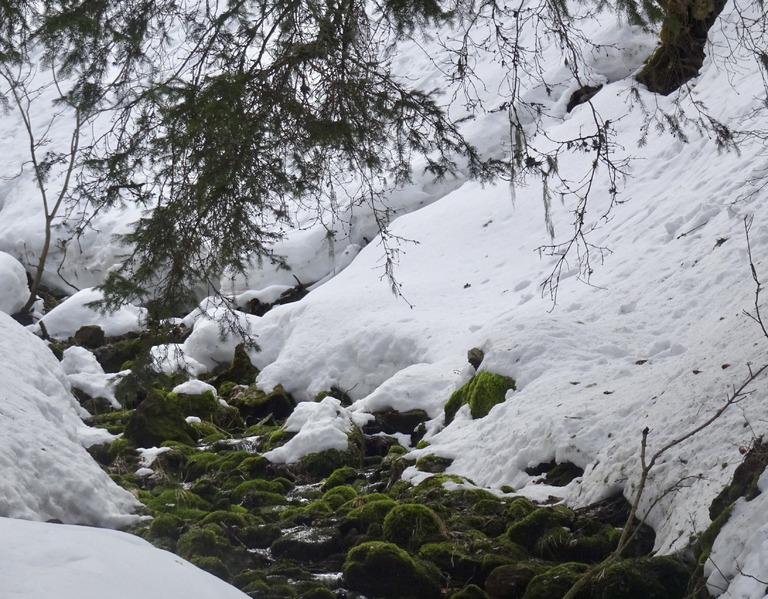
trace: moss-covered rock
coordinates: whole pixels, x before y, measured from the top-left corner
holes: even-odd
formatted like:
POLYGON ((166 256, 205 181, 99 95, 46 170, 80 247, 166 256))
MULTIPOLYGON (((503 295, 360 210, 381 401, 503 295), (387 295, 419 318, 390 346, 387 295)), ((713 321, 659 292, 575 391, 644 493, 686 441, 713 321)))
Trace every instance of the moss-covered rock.
POLYGON ((345 451, 335 449, 331 449, 320 452, 307 455, 301 459, 296 469, 298 472, 310 482, 316 482, 328 477, 335 471, 346 466, 358 469, 362 467, 362 458, 359 451, 354 448, 351 448, 345 451))
POLYGON ((176 441, 190 445, 194 445, 194 432, 184 419, 183 415, 173 403, 168 401, 159 392, 153 392, 133 411, 125 427, 124 436, 137 446, 147 448, 160 445, 165 441, 176 441))
POLYGON ((507 536, 510 541, 521 545, 532 551, 538 540, 550 530, 569 526, 573 521, 574 517, 573 512, 565 508, 541 507, 511 524, 507 531, 507 536))
MULTIPOLYGON (((561 599, 590 567, 580 563, 564 563, 553 567, 533 577, 527 586, 522 599, 561 599)), ((578 599, 588 599, 589 595, 587 591, 578 595, 578 599)))
POLYGON ((438 456, 431 454, 429 454, 418 459, 416 463, 416 468, 422 472, 435 473, 443 473, 453 461, 453 459, 438 456))
POLYGON ((364 432, 368 432, 372 434, 382 432, 388 435, 398 433, 410 435, 420 424, 429 419, 427 412, 420 409, 415 409, 402 412, 394 410, 387 410, 373 413, 374 419, 364 427, 364 432))
POLYGON ((158 512, 171 512, 179 515, 183 514, 185 510, 207 511, 211 507, 209 503, 193 492, 180 488, 160 490, 160 493, 146 502, 147 507, 158 512))
POLYGON ((200 394, 170 393, 165 398, 175 405, 184 416, 195 416, 200 418, 205 422, 214 425, 216 428, 199 435, 204 436, 225 430, 242 430, 244 425, 239 412, 236 408, 223 405, 216 397, 212 391, 206 391, 200 394))
POLYGON ((450 424, 461 406, 468 404, 473 419, 484 417, 495 405, 504 401, 507 391, 516 388, 514 379, 485 371, 481 371, 474 376, 463 386, 454 393, 445 405, 445 425, 450 424))
POLYGON ((473 550, 471 546, 467 548, 457 541, 445 541, 438 543, 428 543, 423 545, 419 551, 418 556, 422 559, 436 565, 454 584, 463 585, 473 582, 482 585, 493 570, 502 565, 513 562, 512 558, 498 551, 487 550, 473 550))
POLYGON ((440 595, 439 575, 434 566, 415 560, 405 551, 395 544, 375 541, 361 544, 350 551, 343 567, 343 572, 347 587, 368 596, 386 599, 438 599, 440 595))
POLYGON ((478 586, 474 584, 469 584, 450 596, 450 599, 488 599, 488 595, 478 586))
POLYGON ((731 483, 722 490, 712 502, 709 511, 710 518, 714 521, 731 505, 740 497, 744 497, 748 501, 759 495, 758 480, 768 464, 768 445, 762 443, 762 439, 756 439, 743 461, 736 469, 731 483))
POLYGON ((353 488, 346 485, 336 486, 325 492, 322 498, 322 500, 329 504, 331 508, 335 511, 339 509, 343 505, 357 497, 358 495, 357 491, 353 488))
POLYGON ((592 596, 596 599, 683 599, 686 595, 690 571, 679 559, 669 556, 659 556, 624 560, 611 565, 605 571, 602 576, 592 583, 592 596))
POLYGON ((144 537, 153 541, 165 539, 175 542, 181 535, 185 526, 184 520, 175 514, 160 513, 152 521, 144 537))
POLYGON ((384 520, 383 527, 384 538, 388 541, 410 550, 417 551, 424 543, 444 540, 447 536, 447 531, 444 523, 432 509, 424 505, 414 504, 402 504, 396 506, 389 512, 384 520))
POLYGON ((378 499, 370 500, 352 509, 347 515, 348 521, 359 530, 365 532, 373 525, 383 526, 384 521, 389 512, 398 505, 395 501, 389 498, 378 499))
POLYGON ((228 581, 230 580, 230 575, 226 566, 220 558, 212 556, 198 556, 191 559, 191 563, 201 569, 206 571, 223 580, 228 581))
POLYGON ((289 531, 274 541, 270 548, 273 556, 279 559, 291 559, 299 561, 322 562, 333 554, 340 553, 343 549, 341 535, 336 527, 299 527, 289 531))
POLYGON ((253 365, 245 349, 245 345, 241 343, 236 346, 232 361, 227 369, 220 373, 208 382, 224 393, 227 389, 222 390, 221 388, 225 383, 230 383, 229 390, 234 385, 252 385, 259 372, 257 368, 253 365))
POLYGON ((282 486, 278 483, 261 479, 253 479, 239 484, 235 489, 232 496, 235 502, 249 509, 287 504, 288 502, 284 495, 282 486))
POLYGON ((229 400, 230 404, 238 409, 247 426, 260 422, 271 416, 276 421, 281 421, 288 417, 294 410, 296 403, 292 396, 280 385, 276 386, 269 394, 259 389, 254 384, 248 387, 235 394, 229 400))
POLYGON ((485 581, 485 589, 490 597, 494 599, 522 597, 530 581, 536 576, 548 570, 550 566, 543 562, 529 560, 531 561, 522 561, 501 565, 491 571, 485 581))
POLYGON ((358 470, 350 466, 344 466, 333 471, 322 486, 322 491, 327 491, 337 486, 346 485, 355 480, 361 477, 361 475, 358 470))

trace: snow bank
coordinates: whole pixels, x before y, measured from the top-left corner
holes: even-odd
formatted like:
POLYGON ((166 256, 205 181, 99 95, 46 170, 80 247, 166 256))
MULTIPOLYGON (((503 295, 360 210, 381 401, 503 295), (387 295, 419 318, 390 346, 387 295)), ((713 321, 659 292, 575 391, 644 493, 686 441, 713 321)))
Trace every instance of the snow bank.
POLYGON ((58 599, 162 599, 176 598, 193 599, 244 599, 247 595, 212 575, 197 568, 174 554, 155 548, 143 539, 121 532, 93 528, 6 519, 0 517, 0 575, 3 599, 54 597, 58 599))
POLYGON ((144 309, 129 304, 112 313, 102 313, 98 309, 90 308, 88 304, 102 300, 103 296, 98 290, 89 288, 77 292, 45 315, 41 320, 50 336, 59 339, 67 338, 74 335, 80 327, 88 325, 98 325, 103 329, 107 337, 118 336, 130 332, 137 332, 142 330, 145 313, 144 309))
MULTIPOLYGON (((307 402, 299 404, 285 423, 285 431, 299 433, 284 445, 263 454, 266 458, 275 463, 292 463, 296 462, 306 455, 331 449, 342 450, 348 449, 348 440, 347 433, 352 430, 353 417, 348 410, 342 407, 339 400, 330 396, 317 403, 307 402)), ((362 422, 368 419, 364 417, 362 422)), ((357 424, 361 423, 358 418, 357 424)))
POLYGON ((36 520, 57 519, 64 522, 110 527, 117 527, 135 521, 136 517, 129 514, 139 505, 131 494, 115 485, 83 447, 112 438, 106 431, 88 428, 80 419, 81 409, 70 393, 68 380, 60 365, 44 343, 5 314, 0 314, 0 445, 0 516, 36 520))
POLYGON ((8 314, 13 314, 19 311, 25 304, 29 296, 29 290, 27 286, 27 281, 26 272, 22 264, 9 254, 0 251, 0 312, 4 312, 8 314))
POLYGON ((115 396, 115 386, 125 373, 105 373, 101 365, 91 351, 82 347, 72 346, 64 350, 61 365, 72 387, 81 390, 91 397, 96 398, 103 398, 109 401, 113 408, 120 410, 121 406, 115 396))

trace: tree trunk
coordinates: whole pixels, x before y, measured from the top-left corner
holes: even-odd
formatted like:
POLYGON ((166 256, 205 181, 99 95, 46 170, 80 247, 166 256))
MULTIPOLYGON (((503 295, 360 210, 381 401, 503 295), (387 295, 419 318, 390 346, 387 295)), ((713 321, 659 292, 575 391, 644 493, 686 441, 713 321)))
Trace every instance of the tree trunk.
POLYGON ((660 36, 661 44, 637 77, 637 81, 645 85, 650 91, 664 95, 668 95, 699 74, 705 55, 704 50, 707 40, 708 32, 725 6, 726 0, 660 0, 664 15, 660 36))

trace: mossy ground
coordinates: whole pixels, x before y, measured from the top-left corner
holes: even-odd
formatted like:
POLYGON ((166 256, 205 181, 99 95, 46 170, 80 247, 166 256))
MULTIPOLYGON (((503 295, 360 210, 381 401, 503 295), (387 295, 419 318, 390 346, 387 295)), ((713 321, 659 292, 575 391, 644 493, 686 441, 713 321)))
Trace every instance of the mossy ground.
MULTIPOLYGON (((193 410, 204 422, 184 435, 172 428, 156 430, 158 444, 171 449, 157 458, 148 477, 134 475, 139 466, 136 440, 143 432, 129 434, 105 447, 90 450, 115 480, 138 496, 150 518, 132 530, 156 545, 176 553, 254 596, 317 599, 347 596, 338 587, 371 597, 476 599, 493 596, 488 589, 518 584, 519 596, 556 598, 564 586, 614 547, 619 531, 615 523, 560 507, 540 506, 515 494, 509 487, 501 498, 486 490, 471 487, 470 479, 438 472, 415 487, 398 480, 404 466, 414 463, 403 457, 407 450, 391 441, 375 444, 359 429, 350 435, 349 450, 314 453, 295 465, 273 465, 259 454, 284 443, 291 437, 281 428, 288 413, 253 422, 257 409, 251 400, 242 399, 237 414, 223 420, 213 394, 181 397, 162 385, 147 392, 172 413, 175 424, 193 410), (445 483, 460 484, 460 488, 445 489, 445 483)), ((592 586, 589 597, 611 598, 617 588, 635 588, 638 579, 671 576, 678 588, 686 574, 681 569, 659 559, 621 560, 612 571, 610 581, 592 586)), ((246 366, 236 382, 219 379, 217 388, 229 397, 255 398, 260 411, 266 396, 242 382, 253 374, 246 366)), ((126 410, 93 418, 99 425, 123 433, 140 410, 126 410)), ((440 470, 445 464, 433 456, 419 465, 424 471, 440 470)), ((274 404, 285 407, 291 402, 278 388, 274 404)), ((675 593, 647 597, 676 599, 675 593)))

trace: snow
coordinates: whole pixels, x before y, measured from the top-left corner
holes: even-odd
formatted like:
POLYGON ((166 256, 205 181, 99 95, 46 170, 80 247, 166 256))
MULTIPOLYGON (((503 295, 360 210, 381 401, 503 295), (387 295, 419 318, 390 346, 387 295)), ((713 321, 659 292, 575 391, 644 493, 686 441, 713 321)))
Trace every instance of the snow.
POLYGON ((25 304, 29 295, 29 291, 27 284, 26 272, 22 264, 12 256, 4 252, 0 251, 0 312, 4 312, 8 314, 13 314, 19 311, 25 304))
MULTIPOLYGON (((710 115, 736 130, 765 130, 761 78, 757 65, 726 63, 744 58, 733 45, 738 11, 730 2, 713 30, 702 74, 686 89, 665 98, 635 88, 630 76, 653 50, 654 37, 606 16, 581 22, 587 38, 604 45, 586 56, 582 82, 604 86, 592 101, 594 109, 615 125, 617 158, 631 158, 630 174, 619 181, 620 199, 608 219, 597 218, 609 205, 607 174, 598 172, 589 206, 590 243, 607 251, 592 250, 590 285, 572 255, 560 276, 556 306, 542 286, 556 262, 538 247, 550 243, 539 186, 479 185, 460 176, 435 184, 423 175, 385 199, 398 215, 390 230, 403 240, 395 273, 404 298, 393 297, 383 276, 382 253, 372 215, 358 206, 331 222, 316 224, 306 214, 276 249, 292 266, 291 272, 267 267, 221 282, 238 306, 255 298, 270 304, 293 285, 319 282, 302 301, 275 307, 263 316, 237 315, 238 332, 221 329, 231 312, 211 298, 183 320, 193 331, 184 343, 154 348, 157 367, 169 373, 185 368, 195 377, 231 360, 236 344, 251 337, 261 348, 250 352, 262 390, 281 385, 301 402, 285 425, 294 438, 266 455, 273 462, 290 463, 313 451, 347 448, 347 433, 377 410, 422 408, 429 414, 427 449, 412 451, 411 458, 432 453, 454 459, 448 471, 495 490, 505 484, 536 500, 555 495, 576 508, 620 492, 632 500, 639 481, 642 432, 647 426, 649 455, 686 434, 713 414, 754 368, 768 361, 768 340, 744 312, 753 310, 755 290, 746 249, 744 217, 754 218, 749 238, 758 276, 768 282, 768 223, 765 150, 758 137, 739 139, 739 152, 722 152, 691 123, 681 122, 688 143, 668 133, 657 134, 636 98, 659 115, 705 106, 710 115), (474 421, 464 408, 449 426, 442 427, 443 403, 474 373, 465 356, 475 346, 486 354, 480 368, 516 378, 518 388, 483 418, 474 421), (524 469, 554 459, 584 467, 584 475, 562 489, 539 484, 524 469), (331 396, 317 403, 308 400, 335 386, 356 400, 348 409, 331 396), (650 131, 646 146, 635 143, 645 130, 650 131)), ((101 376, 85 353, 67 351, 63 371, 42 343, 0 313, 0 395, 0 515, 114 526, 128 518, 135 501, 110 483, 82 449, 80 440, 100 435, 81 424, 68 385, 101 376)), ((751 393, 704 431, 665 453, 652 471, 639 508, 657 532, 656 548, 661 554, 682 551, 709 525, 708 507, 743 459, 737 448, 768 432, 765 377, 748 386, 751 393)), ((768 572, 768 499, 764 494, 749 502, 740 499, 714 546, 707 570, 711 592, 747 599, 763 598, 768 572)), ((592 130, 591 107, 564 108, 578 84, 564 67, 557 48, 543 40, 541 58, 550 88, 523 82, 525 100, 539 103, 545 134, 533 138, 542 147, 592 130)), ((84 324, 100 324, 110 336, 141 328, 141 310, 131 306, 110 318, 84 306, 100 296, 86 288, 46 315, 43 321, 52 337, 68 337, 84 324)), ((0 248, 19 258, 26 243, 33 253, 42 236, 27 198, 33 191, 25 181, 0 182, 0 248)), ((96 284, 118 257, 107 232, 127 227, 131 214, 115 214, 101 236, 91 236, 63 271, 74 280, 96 284)), ((57 542, 44 569, 39 558, 25 570, 30 583, 66 588, 74 563, 60 561, 103 542, 65 539, 66 527, 36 524, 57 542)), ((483 150, 502 156, 509 150, 507 115, 501 110, 466 121, 464 131, 483 150)), ((441 87, 440 69, 422 54, 440 55, 430 41, 408 47, 395 58, 396 66, 428 88, 441 87)), ((169 585, 161 596, 194 596, 196 585, 170 573, 187 565, 171 557, 134 569, 169 585)), ((474 68, 485 84, 483 101, 492 109, 503 103, 501 68, 481 58, 474 68)), ((0 278, 12 276, 12 286, 0 285, 0 311, 19 303, 19 269, 0 253, 0 278)), ((556 242, 568 238, 573 222, 573 197, 551 205, 556 242)), ((570 154, 560 161, 561 174, 578 182, 591 167, 591 155, 570 154)), ((0 544, 13 560, 36 547, 31 529, 0 544)), ((118 585, 125 566, 102 562, 105 580, 118 585)), ((32 524, 0 520, 8 533, 32 524)), ((114 550, 132 556, 128 545, 145 546, 134 538, 114 550)), ((427 475, 409 468, 403 476, 414 482, 427 475)), ((522 115, 532 137, 537 135, 530 113, 522 115)), ((123 536, 88 530, 111 541, 123 536)))
POLYGON ((139 504, 131 494, 117 486, 86 452, 85 447, 113 439, 106 431, 89 428, 79 419, 82 411, 70 392, 70 386, 64 371, 45 344, 4 313, 0 313, 0 409, 0 488, 0 516, 36 520, 56 519, 65 522, 110 527, 126 525, 137 520, 131 513, 139 504))
POLYGON ((97 325, 101 327, 107 337, 119 336, 131 332, 141 331, 145 310, 132 305, 126 305, 112 313, 103 313, 96 308, 90 307, 89 304, 103 300, 103 295, 96 289, 89 288, 79 291, 51 310, 41 320, 50 336, 57 339, 65 339, 74 335, 80 327, 88 325, 97 325))
POLYGON ((174 387, 173 392, 179 394, 198 395, 207 392, 212 392, 215 398, 217 394, 216 388, 212 385, 196 379, 192 379, 174 387))
POLYGON ((143 539, 122 532, 92 528, 0 518, 0 578, 3 582, 2 595, 4 599, 54 596, 60 599, 134 599, 138 597, 149 599, 183 598, 188 599, 241 599, 248 596, 214 576, 197 568, 174 554, 155 548, 143 539))
POLYGON ((79 389, 91 397, 96 398, 100 397, 109 401, 113 408, 117 409, 121 407, 115 396, 114 388, 121 378, 127 372, 106 374, 93 353, 86 349, 78 346, 73 346, 64 350, 61 365, 72 387, 79 389))
POLYGON ((299 404, 285 422, 285 431, 298 433, 283 445, 262 455, 274 463, 294 463, 307 454, 333 449, 345 451, 349 445, 347 433, 351 432, 353 423, 360 425, 366 421, 368 417, 356 418, 346 409, 342 407, 338 399, 328 396, 316 403, 308 402, 299 404))

